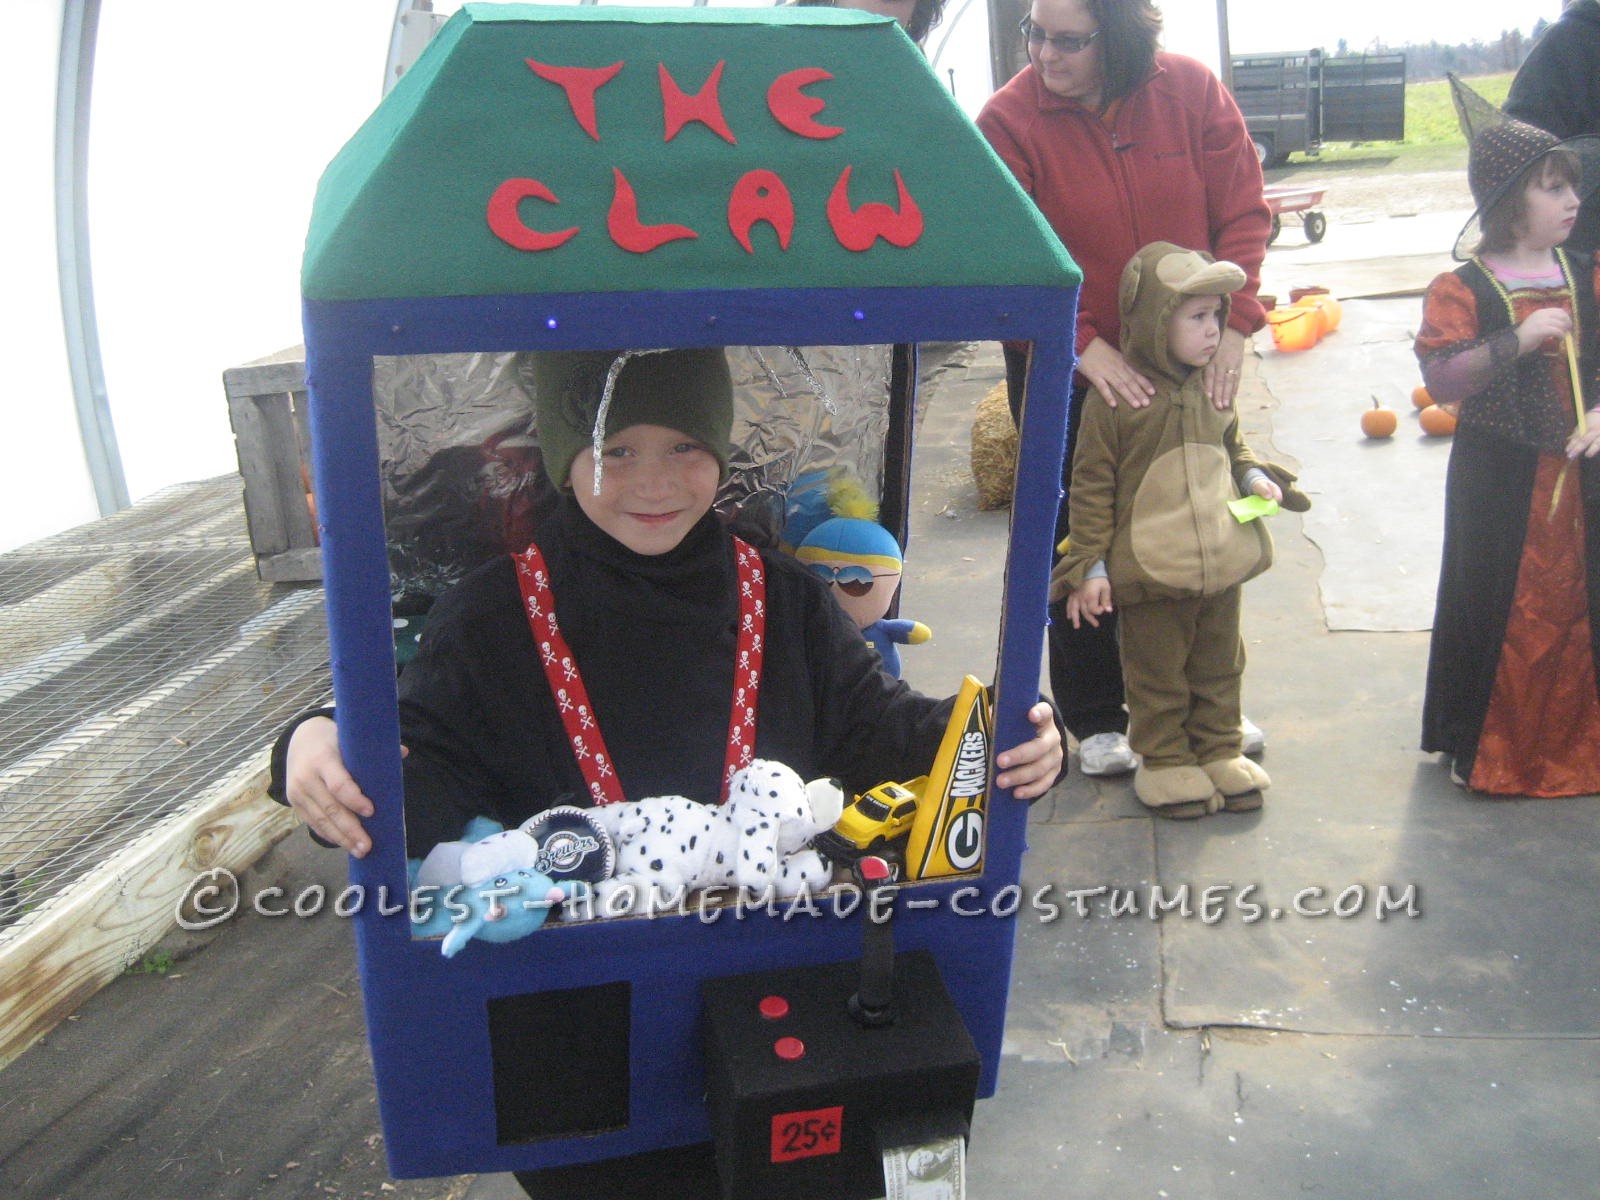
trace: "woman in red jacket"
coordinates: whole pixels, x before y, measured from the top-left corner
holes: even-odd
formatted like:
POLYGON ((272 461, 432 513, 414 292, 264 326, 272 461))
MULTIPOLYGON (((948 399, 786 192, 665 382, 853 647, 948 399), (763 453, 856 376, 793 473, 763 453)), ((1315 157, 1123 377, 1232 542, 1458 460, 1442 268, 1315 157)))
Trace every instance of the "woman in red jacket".
MULTIPOLYGON (((1079 411, 1091 384, 1111 404, 1146 405, 1154 386, 1122 355, 1117 290, 1122 267, 1142 245, 1165 240, 1243 266, 1247 284, 1234 295, 1221 347, 1202 379, 1207 394, 1220 409, 1232 406, 1247 337, 1265 322, 1256 294, 1270 226, 1260 167, 1239 109, 1217 78, 1198 61, 1158 51, 1162 17, 1150 0, 1034 0, 1022 24, 1031 63, 990 99, 977 123, 1084 271, 1076 332, 1077 372, 1071 396, 1069 436, 1062 477, 1067 490, 1079 411)), ((1113 620, 1076 630, 1053 609, 1050 642, 1051 691, 1069 729, 1080 743, 1080 766, 1089 774, 1114 774, 1133 769, 1113 620)), ((1013 413, 1020 418, 1027 346, 1006 346, 1007 373, 1013 413)), ((1066 538, 1068 502, 1062 497, 1056 540, 1066 538)))

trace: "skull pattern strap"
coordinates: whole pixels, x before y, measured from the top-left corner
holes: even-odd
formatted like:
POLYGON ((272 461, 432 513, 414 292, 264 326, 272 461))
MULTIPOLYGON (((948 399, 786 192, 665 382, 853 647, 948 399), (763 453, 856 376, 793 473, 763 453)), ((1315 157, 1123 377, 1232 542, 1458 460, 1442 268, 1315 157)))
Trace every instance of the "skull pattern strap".
MULTIPOLYGON (((552 694, 594 805, 622 802, 624 798, 614 764, 608 753, 576 661, 558 625, 547 565, 536 543, 513 557, 533 639, 552 694)), ((765 579, 759 553, 744 540, 734 537, 739 593, 732 705, 720 800, 726 800, 732 775, 753 761, 759 686, 763 659, 765 616, 765 579)))

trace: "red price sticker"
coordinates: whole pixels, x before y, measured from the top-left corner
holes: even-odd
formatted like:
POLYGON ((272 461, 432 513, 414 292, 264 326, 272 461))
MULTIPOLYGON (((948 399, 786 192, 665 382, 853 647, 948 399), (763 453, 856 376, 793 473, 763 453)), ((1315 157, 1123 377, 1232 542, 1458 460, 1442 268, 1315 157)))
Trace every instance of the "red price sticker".
POLYGON ((771 1160, 774 1164, 812 1157, 840 1153, 843 1107, 835 1107, 779 1114, 771 1119, 771 1160))

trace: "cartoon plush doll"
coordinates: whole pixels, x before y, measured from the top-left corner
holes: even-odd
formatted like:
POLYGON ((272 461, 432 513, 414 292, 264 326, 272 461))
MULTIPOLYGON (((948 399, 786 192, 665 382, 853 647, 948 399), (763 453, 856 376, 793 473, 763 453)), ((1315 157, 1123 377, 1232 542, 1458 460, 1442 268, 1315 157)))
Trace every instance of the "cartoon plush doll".
POLYGON ((902 672, 898 644, 917 645, 931 639, 931 631, 925 624, 909 619, 889 619, 885 616, 898 588, 904 566, 900 546, 891 533, 875 521, 876 506, 857 489, 853 497, 847 492, 833 498, 833 508, 841 514, 816 525, 797 547, 794 555, 830 586, 834 596, 881 657, 886 671, 897 679, 902 672))

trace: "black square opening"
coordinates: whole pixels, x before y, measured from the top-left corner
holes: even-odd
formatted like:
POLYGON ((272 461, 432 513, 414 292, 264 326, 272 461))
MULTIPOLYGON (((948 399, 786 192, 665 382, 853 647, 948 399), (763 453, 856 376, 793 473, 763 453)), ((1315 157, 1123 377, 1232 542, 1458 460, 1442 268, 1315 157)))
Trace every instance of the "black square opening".
POLYGON ((487 1004, 498 1144, 507 1145, 557 1137, 581 1136, 621 1129, 629 1123, 631 984, 623 982, 489 999, 487 1004))

